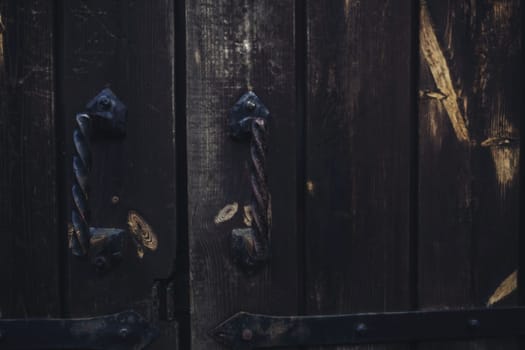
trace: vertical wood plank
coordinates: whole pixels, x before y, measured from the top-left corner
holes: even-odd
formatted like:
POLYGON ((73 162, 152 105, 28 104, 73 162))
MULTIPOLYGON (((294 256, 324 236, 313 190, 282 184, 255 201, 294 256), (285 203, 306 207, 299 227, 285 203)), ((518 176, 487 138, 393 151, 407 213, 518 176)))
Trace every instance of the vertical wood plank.
MULTIPOLYGON (((410 309, 410 178, 412 102, 411 84, 412 10, 412 1, 327 1, 308 1, 307 14, 306 166, 305 261, 306 312, 310 314, 326 314, 402 310, 410 309)), ((406 349, 406 344, 392 346, 373 346, 366 349, 406 349)))
POLYGON ((296 133, 294 13, 294 1, 223 1, 200 0, 186 2, 187 40, 187 120, 188 182, 192 349, 221 349, 208 334, 217 324, 240 310, 281 314, 295 314, 297 310, 296 183, 296 133), (250 203, 249 175, 247 165, 248 145, 232 141, 228 135, 226 122, 229 110, 242 94, 251 89, 261 98, 272 114, 269 136, 268 171, 273 210, 272 257, 270 264, 254 276, 248 277, 233 264, 230 255, 230 235, 232 228, 243 227, 243 208, 250 203), (225 205, 237 203, 238 210, 231 220, 215 224, 214 218, 225 205))
MULTIPOLYGON (((461 1, 447 2, 433 0, 420 3, 420 31, 419 174, 419 300, 420 308, 439 308, 485 306, 496 289, 518 266, 519 204, 519 133, 523 87, 519 77, 521 57, 521 10, 519 1, 511 0, 480 2, 461 1)), ((518 349, 514 340, 493 340, 447 344, 448 349, 465 349, 474 347, 485 349, 518 349)), ((516 303, 516 297, 509 297, 496 305, 512 305, 516 303)), ((424 344, 420 349, 441 349, 443 344, 424 344)))
POLYGON ((60 311, 59 272, 59 242, 57 202, 57 182, 54 103, 54 9, 53 2, 32 0, 23 2, 15 1, 4 1, 0 2, 0 102, 0 233, 2 240, 0 247, 0 317, 32 317, 59 316, 60 311))
POLYGON ((174 16, 173 1, 90 1, 62 1, 64 28, 62 85, 65 151, 66 196, 64 212, 70 213, 71 157, 73 150, 71 139, 75 114, 82 111, 87 101, 108 85, 129 108, 125 139, 113 140, 101 138, 93 142, 93 163, 90 200, 92 226, 127 228, 127 217, 130 210, 138 212, 151 227, 158 238, 158 249, 153 251, 144 248, 144 257, 140 258, 129 236, 122 263, 105 274, 97 273, 94 267, 87 262, 71 256, 68 261, 68 306, 71 315, 82 316, 106 313, 132 308, 145 314, 152 312, 150 295, 154 280, 166 278, 170 275, 175 256, 176 231, 175 226, 175 91, 174 16))

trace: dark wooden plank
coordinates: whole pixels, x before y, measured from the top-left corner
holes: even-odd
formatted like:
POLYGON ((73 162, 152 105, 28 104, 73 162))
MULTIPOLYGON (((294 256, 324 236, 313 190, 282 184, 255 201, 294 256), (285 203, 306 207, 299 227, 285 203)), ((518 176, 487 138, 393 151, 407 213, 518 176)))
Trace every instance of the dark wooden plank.
MULTIPOLYGON (((10 162, 10 158, 7 151, 10 147, 9 134, 10 136, 10 127, 8 111, 8 82, 6 73, 5 56, 5 13, 6 7, 3 3, 0 9, 0 137, 0 147, 1 151, 0 164, 0 208, 4 209, 0 212, 0 231, 2 234, 4 243, 0 247, 0 256, 2 256, 2 264, 0 264, 0 274, 3 285, 12 285, 13 281, 13 274, 9 267, 12 266, 14 256, 9 252, 14 240, 14 234, 10 232, 11 220, 12 217, 11 212, 10 196, 7 195, 11 186, 11 171, 9 167, 10 162)), ((0 317, 4 317, 4 314, 9 314, 11 310, 7 310, 7 306, 13 304, 7 300, 12 298, 11 291, 4 289, 0 290, 0 317)))
POLYGON ((293 314, 297 312, 297 297, 296 174, 296 118, 294 30, 294 1, 230 1, 201 0, 186 2, 187 24, 187 125, 189 226, 192 349, 221 349, 209 336, 209 331, 224 319, 241 310, 279 314, 293 314), (268 169, 273 211, 272 258, 270 265, 251 278, 245 275, 232 263, 230 255, 230 235, 232 228, 243 227, 243 207, 250 203, 247 163, 248 157, 248 145, 233 142, 228 136, 226 120, 229 110, 239 97, 249 89, 253 89, 274 115, 270 125, 268 169), (214 219, 221 209, 235 202, 238 210, 230 220, 215 224, 214 219))
MULTIPOLYGON (((308 314, 328 314, 393 310, 406 310, 410 308, 410 196, 411 120, 411 56, 413 11, 411 1, 327 1, 308 1, 307 14, 307 39, 306 144, 306 199, 305 252, 306 310, 308 314)), ((405 349, 405 345, 370 347, 374 349, 405 349)))
POLYGON ((58 316, 60 312, 59 287, 59 232, 58 228, 54 93, 54 8, 52 2, 38 1, 1 1, 0 6, 0 17, 3 24, 0 29, 0 227, 1 242, 0 249, 0 317, 19 317, 58 316))
MULTIPOLYGON (((432 0, 420 4, 420 38, 419 167, 419 300, 420 308, 439 308, 484 306, 498 286, 518 267, 519 204, 519 133, 521 109, 522 85, 518 80, 521 60, 521 11, 519 1, 472 2, 468 1, 445 2, 432 0)), ((461 342, 447 345, 448 349, 482 348, 487 349, 517 349, 516 341, 508 340, 461 342)), ((420 349, 441 349, 443 344, 425 344, 420 349)), ((498 304, 516 304, 516 297, 510 297, 498 304)))
POLYGON ((71 256, 68 261, 68 284, 67 303, 71 315, 82 316, 113 312, 131 308, 146 314, 150 313, 151 291, 154 280, 168 277, 173 266, 176 240, 175 219, 175 92, 174 16, 173 1, 150 1, 121 2, 68 0, 62 2, 63 20, 63 82, 62 87, 65 148, 66 198, 64 211, 70 214, 71 156, 73 151, 71 139, 75 114, 82 111, 86 102, 107 84, 128 107, 127 136, 120 140, 101 139, 93 142, 93 164, 90 201, 92 226, 127 228, 127 217, 130 210, 138 212, 152 228, 158 239, 158 248, 154 251, 146 250, 143 258, 138 257, 136 249, 129 239, 121 264, 105 274, 98 274, 89 263, 71 256))

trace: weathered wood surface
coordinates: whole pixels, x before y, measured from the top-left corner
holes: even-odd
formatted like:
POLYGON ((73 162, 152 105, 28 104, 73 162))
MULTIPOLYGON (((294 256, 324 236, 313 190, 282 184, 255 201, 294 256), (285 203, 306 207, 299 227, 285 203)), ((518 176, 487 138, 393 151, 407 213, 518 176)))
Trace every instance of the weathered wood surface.
MULTIPOLYGON (((523 100, 522 63, 522 10, 520 0, 466 1, 293 0, 277 1, 102 1, 60 0, 55 2, 0 0, 0 248, 0 317, 73 316, 99 315, 131 308, 151 316, 155 307, 151 297, 154 280, 190 272, 189 324, 183 327, 182 343, 195 349, 222 349, 209 335, 209 330, 239 310, 283 315, 335 313, 516 305, 519 250, 519 139, 523 100), (133 244, 127 246, 123 263, 105 275, 97 274, 90 263, 68 256, 65 235, 70 216, 72 134, 75 113, 83 111, 86 102, 107 85, 130 107, 126 139, 95 141, 91 199, 92 225, 127 228, 127 213, 134 209, 151 225, 159 240, 159 248, 139 258, 133 244), (244 208, 250 203, 248 145, 230 140, 225 120, 233 103, 247 90, 254 90, 271 111, 268 164, 273 210, 272 257, 270 264, 254 276, 247 276, 231 262, 230 230, 247 225, 244 208), (188 265, 173 266, 176 248, 187 249, 188 265), (176 247, 175 240, 188 234, 188 246, 176 247)), ((417 344, 418 349, 519 349, 515 339, 417 344)), ((175 324, 168 325, 156 349, 176 347, 175 324)), ((176 313, 187 313, 188 299, 175 301, 176 313)), ((406 349, 404 344, 358 347, 377 349, 406 349)), ((183 296, 187 286, 181 276, 176 295, 183 296)))
MULTIPOLYGON (((308 1, 307 13, 306 148, 305 276, 306 310, 307 314, 329 314, 410 309, 410 185, 410 161, 412 145, 411 126, 411 104, 415 102, 411 93, 411 80, 412 10, 411 1, 386 2, 382 1, 327 1, 308 1)), ((406 349, 406 345, 362 347, 377 349, 406 349)))
POLYGON ((186 1, 187 44, 187 121, 189 226, 191 319, 192 349, 218 349, 222 348, 209 336, 209 331, 220 322, 240 310, 278 314, 293 314, 297 312, 298 297, 297 280, 296 185, 296 150, 297 144, 295 87, 294 1, 221 1, 186 1), (249 145, 232 141, 228 136, 227 119, 229 110, 241 95, 252 88, 270 110, 272 115, 270 127, 268 158, 267 162, 273 209, 272 258, 269 266, 253 277, 248 277, 233 264, 230 255, 230 236, 232 228, 245 226, 243 219, 244 207, 250 203, 249 173, 247 166, 249 145), (227 221, 220 217, 214 222, 218 213, 229 204, 238 209, 235 215, 227 221))
POLYGON ((52 2, 38 1, 0 1, 0 238, 0 317, 33 317, 58 316, 60 312, 59 271, 59 231, 57 201, 56 123, 54 105, 55 99, 54 58, 54 7, 52 2))
POLYGON ((145 314, 153 311, 150 295, 154 280, 168 277, 173 267, 176 237, 175 144, 175 68, 174 15, 173 2, 168 0, 149 2, 68 1, 61 2, 63 17, 63 41, 61 49, 62 105, 61 115, 65 119, 62 134, 64 141, 63 154, 65 175, 63 209, 67 214, 66 220, 70 220, 71 155, 73 151, 71 139, 75 114, 82 111, 86 103, 105 86, 109 86, 128 107, 127 133, 124 139, 96 139, 92 144, 94 162, 91 179, 90 207, 93 226, 128 228, 127 220, 129 211, 137 211, 150 226, 158 239, 158 248, 154 251, 145 249, 142 259, 129 238, 121 265, 104 274, 100 274, 87 262, 70 256, 68 260, 66 299, 69 315, 80 316, 103 314, 132 308, 145 314))
MULTIPOLYGON (((519 133, 523 90, 519 75, 521 62, 521 10, 519 0, 484 2, 457 1, 453 2, 433 1, 421 2, 420 13, 419 146, 419 236, 418 240, 419 270, 419 305, 421 309, 484 306, 498 287, 518 266, 519 204, 519 133)), ((486 349, 517 349, 513 340, 494 340, 446 344, 449 349, 481 348, 486 349)), ((517 299, 512 296, 497 304, 515 305, 517 299)), ((421 345, 421 349, 441 349, 443 344, 421 345)))

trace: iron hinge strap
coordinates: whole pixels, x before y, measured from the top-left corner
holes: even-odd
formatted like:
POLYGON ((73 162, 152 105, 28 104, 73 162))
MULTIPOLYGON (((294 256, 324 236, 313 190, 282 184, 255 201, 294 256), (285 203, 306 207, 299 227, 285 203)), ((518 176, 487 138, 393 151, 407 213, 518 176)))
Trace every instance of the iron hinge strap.
POLYGON ((27 349, 70 349, 103 350, 142 350, 158 336, 158 330, 149 323, 140 315, 133 311, 126 311, 120 313, 90 318, 64 319, 0 319, 0 349, 18 350, 27 349))
POLYGON ((217 340, 233 349, 252 349, 291 346, 369 344, 378 343, 392 343, 435 340, 446 340, 514 336, 525 335, 525 307, 508 308, 451 310, 441 311, 417 311, 316 316, 270 316, 240 312, 216 327, 212 333, 217 340))

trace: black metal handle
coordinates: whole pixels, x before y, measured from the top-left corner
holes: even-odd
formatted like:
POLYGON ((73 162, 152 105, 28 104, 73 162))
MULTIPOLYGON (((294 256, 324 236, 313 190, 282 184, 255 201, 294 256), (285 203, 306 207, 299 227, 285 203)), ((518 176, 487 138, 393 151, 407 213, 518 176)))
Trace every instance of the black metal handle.
POLYGON ((252 272, 263 265, 270 258, 271 205, 271 197, 269 191, 267 179, 266 162, 268 127, 269 111, 252 91, 242 96, 232 109, 229 118, 230 133, 233 138, 240 140, 250 139, 250 158, 249 162, 251 191, 252 197, 250 209, 252 218, 252 227, 233 229, 232 234, 232 250, 235 261, 248 272, 252 272))
POLYGON ((127 111, 126 107, 109 88, 105 88, 96 97, 87 104, 85 113, 76 114, 76 126, 73 132, 73 140, 75 151, 72 162, 74 179, 72 187, 72 229, 70 235, 70 246, 73 254, 80 257, 90 256, 92 262, 100 269, 108 268, 114 261, 120 258, 124 230, 116 228, 96 228, 88 226, 90 218, 89 211, 89 179, 92 163, 91 137, 97 132, 112 137, 122 137, 125 133, 125 124, 127 111))

